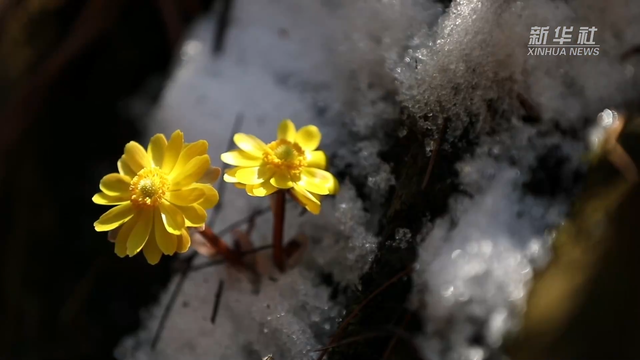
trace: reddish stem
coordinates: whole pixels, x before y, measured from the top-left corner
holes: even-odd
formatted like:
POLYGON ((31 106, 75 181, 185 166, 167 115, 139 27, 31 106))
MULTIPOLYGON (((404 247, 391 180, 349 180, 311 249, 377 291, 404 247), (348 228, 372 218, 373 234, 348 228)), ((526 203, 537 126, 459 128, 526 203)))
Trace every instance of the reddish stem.
MULTIPOLYGON (((396 334, 392 339, 387 348, 383 356, 383 360, 387 360, 390 356, 393 349, 399 337, 399 334, 396 334)), ((411 312, 407 311, 407 313, 404 319, 400 328, 403 332, 404 330, 408 324, 411 318, 412 314, 411 312)))
POLYGON ((273 217, 274 221, 273 226, 273 234, 272 238, 273 246, 273 260, 275 265, 281 272, 285 272, 285 258, 283 248, 284 222, 285 216, 285 191, 279 190, 273 194, 273 217))
POLYGON ((219 237, 213 232, 209 226, 205 226, 204 230, 200 231, 200 232, 212 248, 218 253, 228 262, 233 265, 242 266, 241 256, 235 251, 234 251, 219 237))

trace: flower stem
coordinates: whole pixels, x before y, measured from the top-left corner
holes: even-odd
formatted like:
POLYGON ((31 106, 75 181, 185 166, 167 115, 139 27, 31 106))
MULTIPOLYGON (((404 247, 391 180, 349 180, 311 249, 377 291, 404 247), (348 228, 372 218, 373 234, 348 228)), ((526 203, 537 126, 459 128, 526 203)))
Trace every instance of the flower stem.
POLYGON ((231 264, 234 265, 242 266, 241 258, 237 252, 233 250, 219 237, 215 234, 209 226, 205 226, 204 230, 200 231, 200 232, 212 248, 216 250, 219 254, 231 264))
POLYGON ((285 260, 283 248, 284 223, 285 215, 285 191, 279 190, 273 194, 273 201, 272 205, 274 222, 273 225, 273 235, 272 239, 273 247, 273 260, 275 265, 281 272, 285 272, 285 260))

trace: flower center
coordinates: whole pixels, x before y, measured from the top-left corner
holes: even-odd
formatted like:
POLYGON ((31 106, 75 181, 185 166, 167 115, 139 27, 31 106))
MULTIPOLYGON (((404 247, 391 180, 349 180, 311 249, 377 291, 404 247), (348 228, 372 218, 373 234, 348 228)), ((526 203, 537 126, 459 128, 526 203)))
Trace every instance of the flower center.
POLYGON ((151 168, 144 168, 135 176, 130 185, 131 197, 132 204, 139 206, 156 206, 160 204, 164 197, 170 186, 169 178, 157 167, 151 168))
POLYGON ((279 139, 267 145, 267 149, 263 154, 263 161, 267 164, 279 169, 286 170, 293 176, 299 175, 300 171, 306 164, 306 156, 304 150, 297 144, 284 139, 279 139))

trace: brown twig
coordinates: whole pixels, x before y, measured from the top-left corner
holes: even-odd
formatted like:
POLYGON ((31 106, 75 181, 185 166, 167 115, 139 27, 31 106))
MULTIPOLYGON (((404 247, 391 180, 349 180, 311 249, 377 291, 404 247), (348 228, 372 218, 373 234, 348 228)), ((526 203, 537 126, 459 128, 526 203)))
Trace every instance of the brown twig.
POLYGON ((445 118, 442 123, 439 134, 437 139, 436 146, 432 153, 426 174, 422 184, 422 189, 425 189, 427 185, 434 167, 438 152, 441 146, 442 140, 444 137, 447 125, 447 118, 445 118))
POLYGON ((200 233, 214 250, 223 257, 226 261, 232 265, 237 266, 242 266, 241 255, 240 257, 239 253, 233 250, 217 235, 212 231, 210 227, 206 226, 204 230, 200 231, 200 233))
POLYGON ((211 320, 211 324, 214 324, 217 317, 218 312, 221 298, 224 286, 224 280, 220 279, 218 284, 218 288, 216 292, 214 304, 212 312, 211 320))
MULTIPOLYGON (((399 337, 399 334, 396 334, 392 339, 389 344, 383 356, 383 360, 386 360, 390 356, 394 346, 397 341, 399 337)), ((401 325, 401 329, 403 332, 405 328, 411 319, 412 313, 408 311, 401 325)))
POLYGON ((411 345, 415 353, 417 358, 421 359, 419 351, 410 335, 400 329, 390 328, 386 328, 379 332, 364 334, 352 337, 342 341, 329 346, 314 350, 313 352, 317 352, 329 350, 338 347, 351 343, 370 338, 385 336, 392 334, 397 338, 401 338, 407 341, 407 343, 411 345))
MULTIPOLYGON (((195 272, 207 268, 219 265, 227 264, 227 261, 223 259, 219 259, 217 260, 212 260, 203 264, 196 265, 190 268, 189 272, 195 272)), ((272 249, 272 245, 268 244, 245 251, 239 253, 239 256, 242 257, 249 255, 255 254, 259 252, 272 249)))
POLYGON ((284 225, 285 215, 285 199, 286 191, 278 190, 273 195, 273 220, 274 218, 273 227, 273 234, 272 238, 273 248, 273 260, 275 265, 281 272, 285 272, 285 258, 283 248, 284 225))
POLYGON ((255 211, 248 215, 244 217, 239 219, 228 225, 218 232, 218 235, 221 237, 232 231, 237 228, 244 224, 248 224, 253 219, 268 213, 271 211, 271 206, 268 206, 255 211))
POLYGON ((390 334, 384 333, 372 333, 370 334, 366 334, 355 336, 334 344, 330 345, 314 350, 312 351, 314 352, 327 351, 331 349, 345 345, 351 343, 366 339, 378 337, 387 336, 390 334))
POLYGON ((229 26, 229 22, 233 5, 233 0, 222 0, 219 9, 219 14, 216 20, 216 24, 214 37, 213 48, 213 55, 219 55, 223 49, 225 36, 228 31, 229 26))
POLYGON ((330 346, 336 343, 336 342, 342 335, 348 325, 358 314, 366 304, 370 301, 378 294, 397 281, 403 277, 408 275, 414 271, 414 267, 412 265, 386 282, 372 293, 363 301, 359 304, 356 308, 342 323, 334 335, 331 339, 327 347, 320 355, 317 360, 322 360, 328 352, 330 346))

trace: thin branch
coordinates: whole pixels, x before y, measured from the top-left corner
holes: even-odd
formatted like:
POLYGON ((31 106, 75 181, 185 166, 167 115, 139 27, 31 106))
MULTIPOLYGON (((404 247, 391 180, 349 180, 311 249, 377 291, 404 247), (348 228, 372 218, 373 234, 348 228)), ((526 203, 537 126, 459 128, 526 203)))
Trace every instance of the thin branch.
POLYGON ((239 227, 244 224, 248 223, 252 218, 256 218, 270 212, 272 207, 268 206, 255 211, 248 215, 235 221, 222 229, 218 233, 219 236, 222 237, 228 233, 239 227))
POLYGON ((225 36, 228 31, 229 25, 229 20, 233 5, 233 0, 222 0, 220 11, 220 13, 216 20, 215 29, 214 39, 213 44, 213 54, 216 55, 220 54, 223 48, 225 36))
MULTIPOLYGON (((414 267, 412 265, 395 276, 388 281, 377 289, 372 293, 363 301, 359 304, 355 310, 344 320, 332 338, 327 346, 328 347, 336 343, 336 342, 342 335, 345 330, 349 324, 358 314, 366 304, 370 301, 378 294, 397 281, 403 277, 408 275, 414 271, 414 267)), ((326 348, 320 355, 317 360, 322 360, 330 349, 326 348)))
POLYGON ((218 288, 216 292, 213 310, 212 309, 211 323, 214 324, 216 319, 219 308, 221 298, 224 286, 224 280, 220 279, 218 284, 218 288))
POLYGON ((342 341, 329 346, 318 349, 312 351, 314 352, 327 351, 331 349, 352 343, 370 338, 386 336, 393 335, 397 338, 402 339, 406 341, 410 344, 416 353, 419 358, 419 352, 415 345, 413 340, 410 335, 401 329, 390 327, 387 328, 381 329, 377 332, 372 332, 352 337, 342 341))
POLYGON ((434 167, 438 152, 441 146, 442 140, 445 134, 447 125, 447 118, 444 118, 440 128, 440 132, 438 136, 436 146, 432 153, 426 174, 422 184, 422 189, 425 189, 427 185, 434 167))
POLYGON ((228 262, 232 265, 237 266, 242 266, 241 258, 236 251, 232 250, 221 238, 212 231, 210 227, 206 226, 204 230, 200 231, 200 233, 210 246, 228 262))
MULTIPOLYGON (((399 334, 396 334, 392 339, 389 344, 383 356, 383 360, 387 360, 391 354, 392 351, 399 337, 399 334)), ((404 330, 408 324, 412 316, 412 312, 408 311, 403 321, 400 329, 404 332, 404 330)))
POLYGON ((355 336, 334 344, 330 345, 314 350, 312 352, 328 351, 328 350, 355 342, 371 338, 387 336, 390 334, 386 333, 369 333, 371 334, 366 334, 355 336))
MULTIPOLYGON (((194 266, 191 267, 190 272, 195 272, 207 268, 219 265, 227 264, 227 261, 223 259, 219 259, 217 260, 212 260, 205 263, 194 266)), ((269 245, 264 245, 259 247, 239 253, 239 256, 242 257, 260 252, 266 250, 272 249, 272 244, 267 244, 269 245)))

